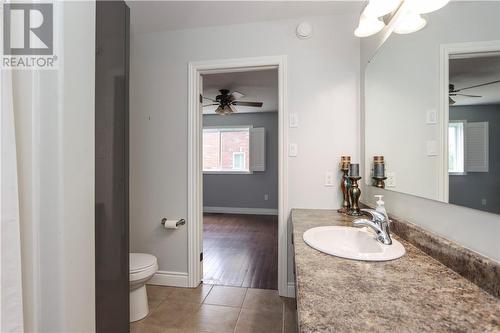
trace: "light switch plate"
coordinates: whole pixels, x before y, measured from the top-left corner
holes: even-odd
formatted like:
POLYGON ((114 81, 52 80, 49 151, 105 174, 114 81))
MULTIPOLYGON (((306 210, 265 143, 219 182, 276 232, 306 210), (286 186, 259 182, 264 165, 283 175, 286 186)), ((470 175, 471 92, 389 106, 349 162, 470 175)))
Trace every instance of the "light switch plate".
POLYGON ((438 155, 437 150, 437 145, 436 141, 432 140, 428 140, 426 144, 427 148, 427 156, 436 156, 438 155))
POLYGON ((295 113, 291 113, 289 117, 289 127, 291 128, 295 128, 299 127, 299 122, 298 115, 295 113))
POLYGON ((325 186, 328 187, 333 187, 334 185, 334 176, 333 172, 329 171, 328 170, 325 174, 325 186))
POLYGON ((432 109, 430 109, 426 111, 426 123, 429 124, 436 124, 437 122, 437 114, 436 110, 432 109))
POLYGON ((289 152, 288 150, 289 157, 296 157, 298 154, 298 145, 295 143, 290 143, 289 146, 289 152))

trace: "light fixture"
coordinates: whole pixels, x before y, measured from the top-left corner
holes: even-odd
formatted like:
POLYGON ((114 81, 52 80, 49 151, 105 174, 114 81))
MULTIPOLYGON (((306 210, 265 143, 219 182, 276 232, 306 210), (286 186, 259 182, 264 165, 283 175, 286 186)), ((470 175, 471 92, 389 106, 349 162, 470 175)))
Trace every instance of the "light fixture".
POLYGON ((220 115, 227 115, 235 112, 235 110, 232 105, 225 105, 223 106, 218 106, 214 113, 216 113, 220 115))
POLYGON ((368 4, 364 9, 361 15, 359 24, 355 31, 356 37, 367 37, 377 33, 383 29, 386 24, 380 18, 388 14, 393 13, 392 17, 387 19, 397 20, 394 25, 394 32, 400 34, 407 34, 421 30, 426 25, 427 21, 420 15, 435 11, 445 6, 451 0, 369 0, 368 4), (399 16, 394 13, 396 10, 399 16))
POLYGON ((415 13, 422 14, 429 13, 437 10, 440 9, 446 5, 450 0, 405 0, 405 4, 409 10, 410 10, 415 13))
POLYGON ((354 34, 358 37, 367 37, 375 34, 379 32, 384 28, 385 24, 379 19, 375 17, 368 17, 363 14, 360 19, 358 27, 355 30, 354 34))
POLYGON ((421 30, 426 25, 427 21, 422 17, 418 14, 410 11, 406 11, 403 15, 399 17, 394 29, 394 32, 398 34, 407 34, 415 32, 421 30))
POLYGON ((368 4, 365 8, 363 12, 365 16, 373 18, 377 18, 382 17, 396 10, 401 2, 401 0, 370 0, 368 4))

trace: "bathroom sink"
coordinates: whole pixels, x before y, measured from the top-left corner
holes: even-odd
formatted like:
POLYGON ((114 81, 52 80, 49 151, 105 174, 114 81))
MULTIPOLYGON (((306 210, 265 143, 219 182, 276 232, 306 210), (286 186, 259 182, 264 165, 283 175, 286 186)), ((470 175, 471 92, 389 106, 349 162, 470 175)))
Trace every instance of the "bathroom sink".
POLYGON ((377 241, 373 232, 366 228, 360 228, 341 226, 325 226, 308 229, 303 235, 304 241, 310 246, 315 249, 328 254, 340 257, 357 260, 368 261, 384 261, 396 259, 402 257, 405 253, 405 249, 401 243, 393 239, 391 245, 385 245, 377 241))

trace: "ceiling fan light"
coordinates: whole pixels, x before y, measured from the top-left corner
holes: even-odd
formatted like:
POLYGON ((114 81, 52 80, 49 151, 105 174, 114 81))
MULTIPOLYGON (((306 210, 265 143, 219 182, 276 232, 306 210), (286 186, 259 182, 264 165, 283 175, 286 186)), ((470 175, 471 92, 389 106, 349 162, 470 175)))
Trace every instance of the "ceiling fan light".
POLYGON ((232 108, 228 105, 225 105, 223 108, 223 114, 226 115, 233 113, 233 112, 232 108))
POLYGON ((385 26, 385 25, 380 19, 373 17, 368 17, 364 15, 363 14, 360 18, 359 24, 357 28, 356 28, 354 32, 355 36, 360 37, 367 37, 375 34, 381 31, 385 26))
POLYGON ((368 4, 363 11, 363 15, 368 17, 377 18, 382 17, 396 10, 401 2, 401 0, 370 0, 368 4))
POLYGON ((396 23, 394 30, 395 33, 400 34, 407 34, 415 32, 420 30, 425 27, 427 21, 417 13, 412 12, 408 11, 401 16, 396 23))
POLYGON ((223 108, 222 106, 218 106, 216 110, 215 109, 215 113, 220 114, 224 114, 223 108))
POLYGON ((443 7, 451 0, 405 0, 405 4, 407 8, 416 13, 420 14, 424 14, 432 12, 442 8, 443 7))

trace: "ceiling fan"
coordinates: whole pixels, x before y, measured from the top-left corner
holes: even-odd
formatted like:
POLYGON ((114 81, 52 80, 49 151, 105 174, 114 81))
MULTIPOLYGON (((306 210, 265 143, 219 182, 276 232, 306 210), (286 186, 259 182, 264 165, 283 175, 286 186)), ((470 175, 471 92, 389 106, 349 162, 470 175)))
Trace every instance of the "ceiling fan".
POLYGON ((456 102, 455 100, 450 97, 454 96, 461 96, 475 98, 479 98, 483 96, 478 95, 474 95, 459 93, 464 90, 465 90, 479 87, 493 84, 498 83, 500 82, 500 80, 496 80, 496 81, 489 82, 472 86, 459 89, 455 89, 455 85, 453 84, 449 84, 449 104, 453 106, 456 102))
POLYGON ((203 105, 203 107, 218 105, 217 109, 215 110, 216 114, 225 115, 233 113, 238 111, 233 107, 236 106, 261 107, 263 106, 263 102, 259 102, 237 101, 241 98, 245 96, 245 95, 239 92, 235 91, 231 93, 229 89, 219 89, 220 95, 217 95, 215 99, 209 98, 202 95, 202 98, 213 102, 215 103, 203 105))

